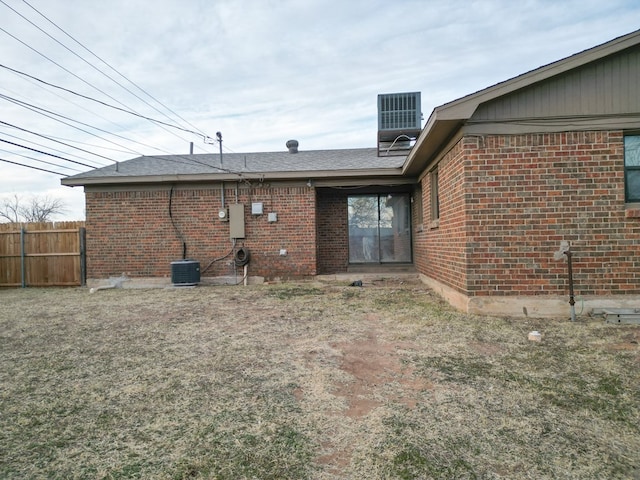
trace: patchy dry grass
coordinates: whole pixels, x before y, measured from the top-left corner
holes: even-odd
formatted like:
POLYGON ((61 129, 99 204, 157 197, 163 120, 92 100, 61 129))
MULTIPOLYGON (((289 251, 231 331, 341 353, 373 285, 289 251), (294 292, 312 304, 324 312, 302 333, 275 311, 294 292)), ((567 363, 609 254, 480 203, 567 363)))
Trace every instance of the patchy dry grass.
POLYGON ((0 478, 301 479, 577 478, 582 479, 640 478, 640 328, 584 319, 579 322, 505 319, 463 315, 450 309, 421 285, 380 281, 362 288, 308 283, 239 287, 209 287, 156 290, 105 290, 92 295, 85 289, 0 290, 0 478), (542 343, 529 343, 526 333, 534 329, 543 332, 542 343))

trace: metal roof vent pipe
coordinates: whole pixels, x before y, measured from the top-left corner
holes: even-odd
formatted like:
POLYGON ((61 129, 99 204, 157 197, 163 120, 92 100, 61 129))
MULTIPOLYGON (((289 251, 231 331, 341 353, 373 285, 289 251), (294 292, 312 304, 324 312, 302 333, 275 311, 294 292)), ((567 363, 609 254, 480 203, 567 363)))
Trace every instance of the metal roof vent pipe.
POLYGON ((293 154, 298 153, 298 146, 299 144, 297 140, 290 140, 286 142, 286 146, 288 149, 289 153, 293 154))

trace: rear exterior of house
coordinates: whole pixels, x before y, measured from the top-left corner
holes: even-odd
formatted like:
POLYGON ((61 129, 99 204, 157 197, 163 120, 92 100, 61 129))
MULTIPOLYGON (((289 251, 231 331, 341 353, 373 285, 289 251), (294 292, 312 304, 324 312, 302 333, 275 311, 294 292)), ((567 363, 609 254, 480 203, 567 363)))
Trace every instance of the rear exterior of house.
POLYGON ((87 275, 89 282, 124 275, 130 278, 170 280, 172 263, 185 259, 199 262, 202 277, 236 277, 244 271, 238 267, 235 255, 241 247, 250 253, 249 276, 273 279, 307 278, 322 274, 348 273, 353 267, 399 265, 412 269, 411 205, 416 178, 400 178, 404 156, 378 157, 376 148, 351 150, 282 152, 225 155, 224 161, 213 155, 142 157, 73 178, 85 187, 88 262, 87 275), (362 175, 362 170, 353 167, 368 165, 368 175, 362 175))
POLYGON ((640 51, 637 32, 610 44, 575 56, 444 106, 433 114, 430 133, 437 136, 438 122, 448 126, 452 140, 430 148, 426 141, 416 146, 411 154, 429 166, 421 174, 424 230, 415 236, 416 265, 424 280, 462 310, 473 312, 540 316, 569 314, 567 255, 556 255, 564 241, 570 243, 577 313, 599 307, 640 307, 640 157, 637 146, 640 138, 640 51))
POLYGON ((224 188, 225 204, 222 203, 222 182, 210 182, 199 184, 183 183, 142 185, 131 188, 114 185, 85 188, 86 201, 87 249, 90 253, 87 264, 88 279, 103 279, 124 274, 131 278, 161 278, 168 280, 171 274, 171 263, 184 258, 200 262, 201 275, 209 277, 236 275, 234 254, 242 246, 250 251, 251 276, 295 278, 317 275, 315 196, 314 189, 302 184, 271 186, 254 186, 225 182, 224 188), (241 238, 233 239, 230 235, 230 221, 219 218, 219 211, 242 204, 245 231, 241 238), (264 213, 251 215, 251 204, 261 204, 264 213), (269 221, 268 213, 276 213, 277 221, 269 221))
POLYGON ((357 267, 395 265, 412 266, 411 205, 413 187, 363 187, 350 189, 308 186, 299 182, 293 182, 264 186, 225 182, 225 206, 232 210, 237 204, 242 211, 244 232, 240 238, 232 238, 231 225, 227 219, 220 219, 217 213, 226 208, 222 205, 222 183, 211 182, 207 184, 146 185, 129 188, 114 186, 86 187, 87 233, 87 249, 91 254, 87 266, 89 279, 109 278, 123 273, 132 278, 169 277, 171 262, 186 258, 200 261, 203 276, 222 277, 237 274, 234 253, 242 246, 250 252, 251 275, 274 279, 304 278, 322 274, 346 273, 357 267), (348 214, 356 206, 361 217, 348 214), (261 213, 252 213, 258 207, 261 213), (383 219, 377 218, 381 210, 383 219))
POLYGON ((66 186, 84 185, 86 198, 87 276, 89 282, 125 274, 132 278, 156 278, 169 282, 172 262, 182 259, 198 260, 203 277, 239 277, 234 255, 242 246, 251 253, 249 275, 275 279, 298 278, 398 267, 419 272, 421 279, 455 306, 465 312, 539 317, 569 315, 567 255, 557 254, 565 243, 570 245, 578 313, 604 307, 640 307, 640 85, 640 32, 636 32, 436 108, 422 130, 410 130, 416 143, 403 153, 388 155, 404 132, 378 133, 378 148, 368 149, 232 154, 223 159, 208 155, 143 157, 64 179, 66 186))

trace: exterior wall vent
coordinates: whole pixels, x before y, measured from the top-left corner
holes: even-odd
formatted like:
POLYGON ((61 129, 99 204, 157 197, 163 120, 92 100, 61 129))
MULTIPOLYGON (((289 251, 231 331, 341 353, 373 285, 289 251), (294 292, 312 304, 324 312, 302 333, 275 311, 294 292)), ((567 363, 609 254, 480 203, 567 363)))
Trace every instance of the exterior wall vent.
POLYGON ((181 260, 177 261, 171 262, 171 281, 174 286, 192 286, 200 283, 200 263, 192 260, 181 260))
POLYGON ((413 145, 421 130, 422 115, 421 108, 421 92, 409 92, 405 93, 382 94, 378 95, 378 156, 397 155, 406 155, 413 145))

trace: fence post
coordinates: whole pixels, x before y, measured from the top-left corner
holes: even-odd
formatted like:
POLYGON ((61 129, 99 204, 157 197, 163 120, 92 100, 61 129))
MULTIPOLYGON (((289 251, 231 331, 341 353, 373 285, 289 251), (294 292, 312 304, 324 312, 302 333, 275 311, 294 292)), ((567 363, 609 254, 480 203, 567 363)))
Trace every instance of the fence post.
POLYGON ((80 280, 81 286, 86 286, 86 227, 80 227, 79 230, 80 259, 80 280))
POLYGON ((26 288, 25 262, 25 229, 21 225, 20 234, 20 239, 21 245, 20 249, 21 253, 21 287, 26 288))

